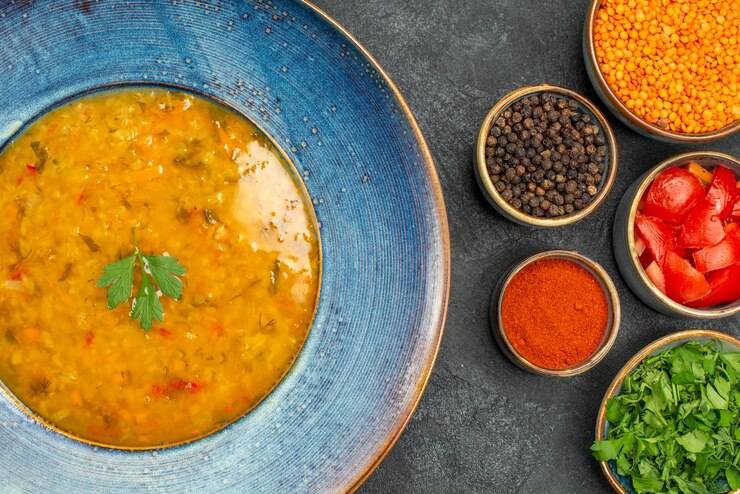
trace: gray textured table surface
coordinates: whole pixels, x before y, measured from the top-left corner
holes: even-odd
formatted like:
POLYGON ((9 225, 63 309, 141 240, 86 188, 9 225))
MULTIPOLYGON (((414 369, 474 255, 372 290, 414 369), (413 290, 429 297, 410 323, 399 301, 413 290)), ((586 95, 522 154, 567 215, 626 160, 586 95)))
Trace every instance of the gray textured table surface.
MULTIPOLYGON (((585 73, 581 51, 582 26, 588 4, 587 0, 316 0, 316 4, 340 22, 369 49, 396 82, 413 111, 434 154, 447 205, 452 243, 452 289, 445 335, 435 369, 419 407, 400 440, 360 491, 365 493, 418 492, 499 492, 588 493, 609 492, 609 487, 589 453, 598 405, 611 379, 630 356, 652 340, 676 330, 701 326, 740 335, 740 317, 708 322, 671 319, 646 308, 628 289, 617 271, 612 251, 611 227, 616 206, 627 187, 649 167, 667 157, 693 148, 644 139, 611 118, 617 136, 620 158, 617 180, 605 204, 591 217, 575 225, 551 231, 535 230, 508 222, 491 209, 476 186, 472 165, 472 149, 481 121, 492 105, 504 94, 523 85, 545 82, 571 87, 599 103, 585 73), (498 349, 489 330, 487 307, 496 281, 507 267, 529 252, 555 247, 575 249, 600 262, 614 278, 622 302, 623 318, 620 333, 612 351, 593 371, 564 381, 533 376, 513 366, 498 349)), ((702 147, 740 156, 740 140, 737 136, 702 147)))

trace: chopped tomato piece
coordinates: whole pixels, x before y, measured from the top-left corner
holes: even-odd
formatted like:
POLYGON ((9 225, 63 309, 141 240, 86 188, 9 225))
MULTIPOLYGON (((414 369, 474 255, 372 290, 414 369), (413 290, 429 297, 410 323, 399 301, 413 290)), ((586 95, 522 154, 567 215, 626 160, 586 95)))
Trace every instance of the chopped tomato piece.
POLYGON ((736 184, 736 199, 732 212, 732 218, 736 220, 740 220, 740 182, 739 180, 736 184))
POLYGON ((707 279, 711 287, 711 292, 706 296, 688 303, 687 305, 698 308, 706 308, 721 304, 734 302, 740 298, 740 262, 710 273, 708 274, 707 279))
POLYGON ((164 385, 160 385, 156 384, 151 386, 151 393, 152 397, 159 397, 181 391, 186 391, 189 393, 194 394, 203 389, 203 385, 198 382, 180 379, 176 379, 164 385))
POLYGON ((645 269, 653 262, 655 261, 650 252, 648 249, 645 249, 642 255, 639 256, 639 260, 642 267, 645 269))
MULTIPOLYGON (((740 261, 740 235, 732 230, 722 241, 715 245, 698 250, 693 253, 694 263, 698 271, 703 273, 720 269, 740 261)), ((740 280, 737 281, 740 285, 740 280)))
POLYGON ((639 231, 635 231, 635 250, 638 256, 642 256, 642 255, 646 248, 646 244, 644 240, 640 234, 639 235, 639 231))
POLYGON ((31 164, 27 164, 25 165, 27 169, 31 174, 36 175, 38 174, 38 171, 35 165, 31 164))
POLYGON ((702 185, 707 186, 712 182, 713 177, 712 172, 707 170, 696 162, 692 161, 687 165, 686 169, 695 176, 701 181, 702 185))
POLYGON ((669 223, 678 224, 682 223, 692 209, 706 194, 704 187, 698 178, 684 168, 671 167, 661 173, 653 182, 648 191, 643 212, 647 215, 653 216, 669 223))
POLYGON ((711 286, 702 273, 698 272, 688 261, 671 251, 667 251, 663 271, 665 281, 666 295, 678 303, 683 304, 699 299, 708 295, 711 291, 711 286))
POLYGON ((663 273, 657 263, 654 261, 645 269, 646 273, 651 281, 662 293, 666 293, 665 278, 663 273))
POLYGON ((678 245, 685 248, 702 248, 717 244, 725 237, 725 233, 723 225, 719 218, 715 209, 715 205, 703 199, 690 213, 682 226, 678 239, 678 245))
POLYGON ((23 278, 27 276, 27 274, 24 270, 16 269, 10 272, 10 280, 14 281, 18 281, 23 279, 23 278))
POLYGON ((665 255, 668 250, 672 250, 678 252, 681 257, 684 253, 677 247, 676 240, 676 232, 673 227, 662 221, 656 218, 642 214, 638 212, 635 219, 635 224, 639 232, 647 245, 647 249, 659 266, 663 265, 665 255))
POLYGON ((722 166, 717 166, 713 172, 713 179, 706 196, 706 200, 713 204, 720 219, 725 219, 730 217, 737 199, 737 186, 735 182, 735 177, 732 171, 722 166))
POLYGON ((224 326, 220 323, 217 322, 213 327, 214 334, 218 337, 222 336, 224 334, 225 330, 224 326))

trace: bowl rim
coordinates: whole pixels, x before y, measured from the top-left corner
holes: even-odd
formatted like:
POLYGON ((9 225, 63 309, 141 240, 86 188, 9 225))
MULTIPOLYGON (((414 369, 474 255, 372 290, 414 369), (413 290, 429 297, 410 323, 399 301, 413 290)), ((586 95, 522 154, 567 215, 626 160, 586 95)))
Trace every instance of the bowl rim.
MULTIPOLYGON (((715 330, 699 329, 688 329, 666 335, 653 341, 642 348, 623 365, 610 384, 599 406, 599 410, 596 421, 595 434, 596 440, 602 440, 605 431, 606 413, 606 407, 608 400, 615 396, 616 391, 623 382, 626 376, 630 374, 646 357, 669 344, 685 340, 689 341, 701 338, 707 338, 725 341, 740 348, 740 339, 732 335, 715 330)), ((611 470, 608 461, 599 461, 602 472, 614 490, 620 494, 630 494, 611 470)))
POLYGON ((586 64, 591 66, 594 77, 592 81, 599 89, 601 94, 614 109, 618 110, 623 118, 646 134, 674 142, 691 143, 697 143, 710 141, 722 138, 732 134, 740 130, 740 120, 736 120, 719 129, 705 133, 691 134, 665 130, 642 119, 626 107, 609 86, 598 64, 594 39, 594 25, 599 8, 603 0, 591 0, 586 18, 584 34, 586 64))
POLYGON ((479 131, 476 146, 476 166, 478 175, 487 194, 496 204, 504 215, 517 222, 533 226, 544 227, 556 227, 574 223, 590 215, 603 203, 614 183, 616 176, 618 160, 618 153, 615 136, 609 122, 601 111, 589 100, 584 96, 570 89, 560 86, 548 84, 538 84, 525 86, 510 92, 500 99, 489 111, 483 121, 479 131), (521 212, 504 200, 494 186, 487 169, 485 152, 487 139, 492 125, 501 112, 518 100, 524 97, 542 93, 554 93, 575 100, 593 114, 605 135, 606 141, 609 151, 609 159, 605 163, 607 170, 601 186, 589 204, 581 210, 570 214, 554 218, 542 217, 537 217, 521 212))
POLYGON ((613 346, 619 331, 621 319, 621 306, 616 287, 608 273, 601 265, 589 258, 573 250, 553 249, 536 253, 523 259, 516 264, 503 276, 498 289, 494 296, 496 312, 495 320, 491 320, 496 339, 504 352, 515 364, 532 373, 544 376, 557 377, 569 377, 583 373, 595 366, 607 355, 613 346), (601 343, 591 355, 581 362, 565 369, 549 369, 541 367, 529 361, 518 353, 507 337, 501 315, 501 308, 506 289, 513 278, 524 268, 533 263, 545 259, 563 259, 577 264, 583 267, 596 278, 604 293, 611 317, 611 323, 607 327, 601 343))
MULTIPOLYGON (((626 227, 627 241, 630 260, 640 282, 654 297, 658 301, 669 310, 680 315, 702 319, 711 319, 729 316, 740 312, 740 300, 727 306, 713 309, 709 308, 701 309, 685 306, 671 299, 654 285, 643 268, 636 253, 635 244, 635 219, 639 203, 649 187, 658 175, 668 168, 690 160, 697 161, 704 159, 713 159, 733 163, 740 171, 740 160, 724 153, 713 151, 692 151, 671 156, 660 162, 639 179, 639 184, 631 201, 627 216, 626 227)), ((740 180, 740 176, 735 170, 735 174, 740 180)))
POLYGON ((451 243, 449 229, 449 222, 442 187, 431 151, 418 123, 410 107, 396 84, 380 63, 362 43, 336 19, 314 4, 312 0, 299 0, 305 5, 350 41, 354 46, 368 61, 378 73, 398 102, 402 115, 406 117, 424 158, 422 165, 427 169, 429 176, 430 193, 438 207, 435 213, 439 222, 442 245, 442 284, 437 302, 441 304, 439 316, 435 326, 429 329, 437 334, 431 355, 424 364, 416 385, 416 393, 397 421, 395 429, 388 434, 383 448, 371 459, 365 465, 362 472, 354 479, 348 481, 347 492, 356 492, 378 467, 393 448, 405 430, 419 405, 429 382, 440 350, 447 319, 451 289, 451 243))

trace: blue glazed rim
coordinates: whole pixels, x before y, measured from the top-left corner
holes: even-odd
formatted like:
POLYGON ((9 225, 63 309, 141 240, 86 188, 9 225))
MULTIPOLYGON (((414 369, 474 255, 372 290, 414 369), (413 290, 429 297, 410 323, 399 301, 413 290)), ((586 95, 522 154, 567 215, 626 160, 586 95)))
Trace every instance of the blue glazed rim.
MULTIPOLYGON (((608 388, 600 405, 596 423, 596 432, 595 436, 597 440, 607 440, 610 427, 609 422, 606 418, 606 405, 611 398, 620 394, 625 377, 632 373, 636 367, 648 357, 690 341, 696 341, 703 343, 713 340, 719 341, 723 348, 731 348, 737 351, 740 350, 740 339, 728 334, 712 330, 698 329, 690 329, 670 334, 652 342, 643 348, 636 354, 621 368, 608 388)), ((618 473, 615 460, 599 462, 603 473, 616 493, 623 494, 636 494, 630 479, 618 473)))
MULTIPOLYGON (((295 166, 314 201, 323 240, 333 236, 333 215, 327 214, 323 201, 345 211, 365 201, 380 218, 368 225, 367 232, 349 232, 344 240, 360 251, 369 244, 392 257, 406 253, 411 261, 402 276, 391 277, 387 259, 374 258, 374 274, 391 288, 375 284, 360 294, 380 303, 391 289, 402 306, 406 285, 421 294, 415 310, 396 320, 389 316, 379 322, 398 324, 391 333, 385 326, 370 326, 363 339, 370 350, 386 350, 377 365, 346 349, 359 332, 351 328, 357 318, 325 294, 336 288, 335 276, 347 268, 325 258, 318 317, 295 364, 271 395, 241 421, 200 441, 164 450, 129 452, 88 446, 50 431, 0 398, 0 469, 0 490, 91 491, 227 491, 354 490, 370 475, 398 439, 417 406, 439 350, 449 300, 450 244, 444 201, 432 157, 417 124, 401 94, 374 58, 340 25, 308 2, 253 0, 237 5, 183 2, 152 4, 143 0, 113 1, 50 2, 39 8, 27 3, 0 6, 0 33, 6 45, 0 48, 0 76, 7 75, 9 89, 0 99, 6 114, 0 113, 0 141, 4 141, 45 108, 61 100, 107 85, 150 83, 178 86, 197 93, 202 92, 243 114, 265 130, 295 166), (295 383, 326 388, 338 383, 375 401, 352 407, 352 413, 364 407, 379 414, 347 431, 341 421, 323 426, 321 439, 354 437, 353 449, 326 449, 282 471, 281 457, 296 453, 260 441, 248 444, 240 436, 254 432, 247 426, 271 413, 287 421, 273 424, 276 435, 301 420, 306 437, 314 432, 318 414, 328 408, 321 402, 304 403, 303 410, 282 408, 278 402, 295 383), (198 41, 227 44, 230 31, 245 33, 241 19, 269 35, 290 32, 282 53, 276 43, 268 44, 269 53, 256 50, 253 57, 297 65, 257 66, 256 80, 218 81, 227 70, 208 64, 191 73, 203 48, 182 32, 199 29, 206 18, 214 21, 216 35, 198 41), (299 109, 287 107, 277 94, 288 88, 300 94, 301 86, 269 86, 281 74, 305 71, 310 64, 320 65, 323 57, 331 59, 322 67, 339 72, 357 69, 343 80, 357 93, 333 106, 321 106, 303 117, 307 128, 295 130, 299 109), (164 42, 180 59, 146 60, 152 70, 137 73, 118 71, 116 66, 131 60, 112 60, 103 43, 121 38, 135 43, 125 48, 141 53, 157 53, 159 41, 133 35, 144 28, 167 33, 164 42), (87 31, 100 42, 99 51, 79 51, 80 63, 100 63, 100 71, 55 73, 49 55, 57 50, 54 38, 67 35, 84 45, 90 41, 79 33, 87 31), (376 132, 349 144, 329 126, 333 114, 341 115, 343 110, 366 111, 376 132), (350 158, 350 171, 363 173, 352 179, 326 173, 312 157, 324 143, 342 148, 350 158), (344 373, 331 376, 305 371, 308 359, 331 359, 335 350, 347 366, 344 373), (396 175, 361 152, 371 136, 378 159, 385 157, 388 148, 397 153, 396 175), (98 25, 97 12, 126 14, 125 22, 134 27, 130 37, 120 24, 98 25), (392 217, 381 208, 372 193, 395 191, 392 217), (261 454, 270 468, 259 468, 259 479, 250 477, 250 458, 261 454), (355 371, 373 370, 382 364, 381 372, 364 389, 355 371), (348 187, 328 194, 325 175, 348 187), (61 446, 48 451, 41 447, 50 441, 61 446), (368 435, 352 436, 361 424, 368 435), (407 219, 401 232, 396 216, 407 219), (71 466, 72 470, 58 470, 60 464, 71 466), (46 36, 33 36, 42 27, 46 36), (65 33, 65 21, 72 27, 65 33)), ((332 95, 326 73, 309 73, 310 81, 321 78, 332 95)), ((381 305, 376 310, 398 316, 400 308, 381 305)), ((299 437, 297 451, 318 444, 299 437)), ((326 250, 339 249, 337 240, 331 238, 326 250)), ((256 64, 248 52, 241 63, 256 64)), ((324 158, 337 159, 331 152, 323 152, 324 158)), ((300 95, 320 99, 323 95, 300 95)))

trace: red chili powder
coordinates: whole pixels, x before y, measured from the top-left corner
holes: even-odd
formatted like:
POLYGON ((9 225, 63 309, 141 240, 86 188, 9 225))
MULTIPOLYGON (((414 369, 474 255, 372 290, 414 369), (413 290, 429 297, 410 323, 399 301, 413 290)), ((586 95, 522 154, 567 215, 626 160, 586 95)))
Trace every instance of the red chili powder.
POLYGON ((504 293, 501 314, 504 330, 513 348, 524 358, 535 365, 549 369, 561 369, 573 366, 587 359, 599 346, 604 336, 608 320, 608 306, 605 294, 596 278, 583 267, 571 261, 559 259, 544 259, 530 264, 518 272, 510 282, 504 293))

